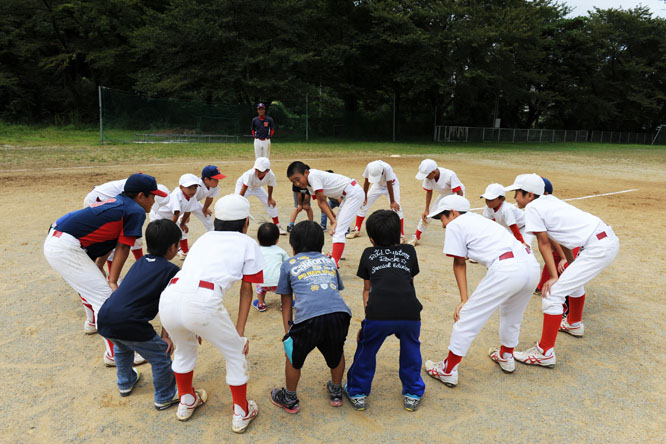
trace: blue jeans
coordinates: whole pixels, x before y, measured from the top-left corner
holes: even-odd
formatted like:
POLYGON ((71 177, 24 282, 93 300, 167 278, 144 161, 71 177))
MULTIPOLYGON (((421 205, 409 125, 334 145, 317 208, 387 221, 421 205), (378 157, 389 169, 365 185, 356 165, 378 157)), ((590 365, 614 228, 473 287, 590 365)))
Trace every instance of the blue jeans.
POLYGON ((175 395, 177 391, 176 383, 174 374, 171 368, 171 361, 170 356, 166 354, 167 345, 156 333, 153 338, 147 341, 131 341, 109 338, 114 343, 114 351, 117 370, 117 386, 122 390, 130 388, 135 381, 136 376, 133 368, 134 352, 137 352, 149 362, 152 368, 154 389, 155 390, 154 399, 155 403, 164 403, 170 401, 175 395))
POLYGON ((422 360, 420 350, 420 321, 400 320, 372 320, 364 319, 362 323, 360 337, 354 357, 354 361, 347 374, 347 390, 351 396, 364 394, 369 395, 371 391, 371 386, 376 368, 376 355, 387 337, 394 334, 400 341, 399 375, 403 388, 402 393, 414 395, 423 396, 425 385, 421 376, 421 370, 422 360))

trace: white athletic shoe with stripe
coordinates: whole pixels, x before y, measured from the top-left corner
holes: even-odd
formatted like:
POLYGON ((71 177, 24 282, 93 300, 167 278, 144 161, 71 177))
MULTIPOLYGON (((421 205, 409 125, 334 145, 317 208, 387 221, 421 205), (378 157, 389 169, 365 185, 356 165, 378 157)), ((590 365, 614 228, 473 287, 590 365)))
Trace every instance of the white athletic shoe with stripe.
POLYGON ((547 355, 545 355, 537 343, 534 347, 528 349, 522 352, 514 351, 514 359, 527 365, 536 365, 551 368, 555 366, 556 360, 554 349, 547 355))

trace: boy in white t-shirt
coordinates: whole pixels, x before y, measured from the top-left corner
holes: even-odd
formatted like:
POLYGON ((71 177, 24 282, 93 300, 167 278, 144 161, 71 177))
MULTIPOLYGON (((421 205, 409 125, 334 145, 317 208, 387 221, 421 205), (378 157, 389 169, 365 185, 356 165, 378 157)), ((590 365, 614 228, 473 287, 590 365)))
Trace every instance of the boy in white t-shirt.
POLYGON ((180 400, 176 418, 184 422, 191 417, 195 409, 207 401, 207 391, 200 389, 194 390, 192 383, 200 339, 207 340, 224 355, 226 367, 226 381, 232 391, 233 403, 232 431, 242 434, 259 412, 255 402, 247 399, 247 383, 249 379, 249 369, 246 356, 248 352, 248 339, 244 337, 246 323, 252 299, 252 283, 261 283, 263 279, 263 258, 256 242, 246 235, 250 217, 250 204, 243 196, 228 195, 219 199, 215 205, 215 231, 205 233, 196 241, 182 267, 161 295, 159 306, 160 317, 164 327, 169 333, 175 347, 172 368, 175 374, 180 400), (241 281, 238 315, 235 327, 223 303, 223 298, 237 281, 241 281))
POLYGON ((551 195, 544 195, 544 181, 536 174, 524 174, 516 177, 514 184, 507 187, 505 191, 515 191, 515 198, 519 208, 525 208, 526 231, 533 233, 537 239, 540 251, 551 277, 542 287, 542 305, 544 316, 541 338, 535 346, 523 352, 515 352, 515 359, 526 364, 553 367, 556 362, 554 348, 558 331, 563 331, 577 337, 583 336, 584 330, 582 315, 585 298, 583 286, 597 275, 614 260, 619 250, 619 240, 610 227, 597 217, 583 211, 551 195), (569 265, 558 278, 557 264, 555 264, 549 238, 560 244, 569 265), (569 295, 569 313, 567 319, 562 319, 563 303, 569 295), (574 259, 572 250, 581 245, 580 253, 574 259))
POLYGON ((329 232, 333 242, 331 256, 338 266, 344 251, 346 240, 346 233, 354 217, 362 205, 365 195, 362 189, 355 180, 342 175, 311 168, 302 162, 296 161, 288 165, 287 176, 292 183, 298 187, 304 188, 306 187, 310 190, 310 194, 316 198, 320 209, 330 221, 329 232), (342 199, 337 218, 330 208, 327 198, 342 199))
POLYGON ((441 199, 428 217, 441 219, 442 227, 447 229, 443 253, 454 258, 453 268, 462 301, 454 311, 454 321, 447 358, 439 362, 425 361, 426 373, 450 387, 456 386, 458 382, 458 365, 485 323, 496 310, 500 309, 500 347, 489 349, 489 357, 498 364, 504 372, 511 373, 516 369, 512 351, 518 343, 522 318, 539 278, 539 264, 529 250, 503 228, 480 215, 470 212, 470 202, 461 196, 451 195, 441 199), (468 296, 466 268, 467 258, 486 266, 488 271, 472 294, 468 296))
POLYGON ((173 222, 177 223, 182 233, 178 255, 180 259, 185 259, 189 250, 187 235, 189 229, 187 223, 191 212, 196 210, 199 205, 198 201, 194 198, 199 187, 199 178, 193 174, 188 173, 181 176, 179 180, 179 186, 172 191, 169 197, 169 201, 167 205, 162 205, 156 208, 152 208, 150 214, 150 220, 169 219, 173 222))
POLYGON ((363 190, 365 194, 365 199, 363 205, 357 213, 355 227, 346 237, 350 239, 360 236, 362 223, 369 209, 380 196, 386 195, 389 201, 389 207, 399 215, 401 226, 401 241, 404 241, 404 219, 402 210, 400 206, 400 188, 398 179, 389 163, 379 160, 368 163, 363 173, 364 181, 363 190))
POLYGON ((256 160, 253 168, 247 171, 240 176, 236 183, 235 193, 245 197, 254 196, 258 198, 262 203, 273 222, 278 228, 281 235, 288 234, 280 225, 276 203, 272 196, 274 187, 278 185, 274 174, 270 168, 270 160, 265 157, 259 157, 256 160), (267 188, 267 191, 262 188, 265 184, 267 188))
POLYGON ((427 228, 429 221, 427 216, 443 197, 454 194, 461 196, 465 196, 465 187, 459 179, 454 171, 439 167, 435 161, 431 159, 426 159, 419 165, 419 171, 416 176, 416 180, 423 180, 423 188, 426 192, 425 209, 420 218, 415 234, 410 237, 408 243, 412 245, 418 245, 422 235, 427 228), (437 191, 438 195, 434 202, 432 201, 433 191, 437 191))
POLYGON ((253 301, 253 306, 260 312, 266 311, 267 307, 265 301, 265 297, 267 292, 271 291, 275 292, 279 280, 280 270, 283 262, 289 257, 285 251, 277 245, 280 235, 278 228, 275 224, 267 222, 261 225, 257 232, 257 238, 261 252, 264 258, 263 279, 263 283, 256 286, 257 299, 253 301))
POLYGON ((500 184, 494 183, 487 186, 485 193, 479 197, 485 199, 486 205, 483 212, 483 216, 495 221, 509 230, 518 241, 529 246, 534 236, 525 232, 524 228, 525 224, 523 211, 519 209, 514 205, 505 201, 505 194, 504 187, 500 184))
POLYGON ((202 222, 207 231, 213 231, 213 217, 210 208, 214 199, 219 193, 219 189, 218 185, 220 180, 226 177, 222 174, 217 166, 213 165, 207 165, 203 169, 197 190, 194 199, 199 203, 196 209, 190 212, 202 222), (200 203, 204 200, 203 204, 200 203))

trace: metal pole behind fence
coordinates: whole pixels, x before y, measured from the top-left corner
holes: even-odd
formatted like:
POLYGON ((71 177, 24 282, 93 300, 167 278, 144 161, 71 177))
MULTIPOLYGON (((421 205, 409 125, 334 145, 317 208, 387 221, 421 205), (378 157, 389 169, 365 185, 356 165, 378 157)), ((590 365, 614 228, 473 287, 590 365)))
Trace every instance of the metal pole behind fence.
POLYGON ((98 95, 99 109, 100 131, 100 141, 102 145, 104 144, 103 125, 103 116, 102 97, 101 86, 98 86, 98 95))
POLYGON ((392 141, 395 142, 396 140, 396 96, 394 92, 393 101, 393 128, 392 141))
POLYGON ((436 104, 434 111, 434 126, 433 141, 436 142, 437 142, 437 106, 436 104))
POLYGON ((305 138, 307 143, 309 140, 309 117, 308 113, 309 109, 308 107, 309 103, 308 97, 309 99, 308 93, 306 93, 305 100, 305 138))

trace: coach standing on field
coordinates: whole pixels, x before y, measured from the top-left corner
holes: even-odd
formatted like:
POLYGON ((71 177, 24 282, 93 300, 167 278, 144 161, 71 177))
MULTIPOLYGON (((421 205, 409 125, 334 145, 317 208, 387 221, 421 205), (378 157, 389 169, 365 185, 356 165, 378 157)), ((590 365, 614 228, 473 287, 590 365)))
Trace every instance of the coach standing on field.
POLYGON ((275 131, 275 126, 272 118, 266 115, 265 105, 262 103, 257 104, 257 110, 258 116, 253 119, 251 125, 251 132, 254 138, 254 144, 255 158, 265 157, 269 159, 271 143, 270 140, 275 131))

